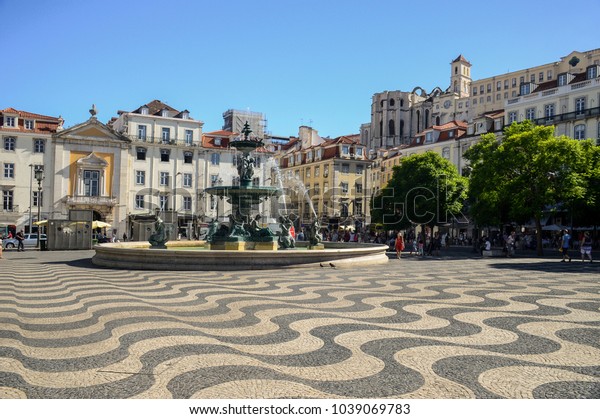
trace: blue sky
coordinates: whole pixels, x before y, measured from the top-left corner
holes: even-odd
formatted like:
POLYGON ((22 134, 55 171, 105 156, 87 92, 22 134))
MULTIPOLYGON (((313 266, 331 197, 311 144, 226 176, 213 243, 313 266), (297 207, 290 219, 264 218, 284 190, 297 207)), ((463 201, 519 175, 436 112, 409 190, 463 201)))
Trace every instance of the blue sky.
POLYGON ((564 1, 478 1, 308 0, 154 1, 0 0, 2 55, 0 109, 9 107, 54 116, 62 115, 68 127, 87 120, 92 102, 97 105, 99 119, 105 123, 120 110, 130 111, 156 98, 179 110, 188 109, 193 118, 205 121, 204 132, 222 129, 222 113, 228 109, 246 109, 265 114, 271 134, 284 136, 297 135, 299 125, 311 125, 321 136, 335 136, 358 133, 360 124, 370 121, 371 95, 386 90, 411 90, 418 85, 429 92, 435 87, 448 88, 450 62, 461 53, 471 62, 474 80, 555 61, 575 50, 582 51, 600 48, 597 24, 600 8, 599 0, 580 0, 575 7, 567 8, 564 1))

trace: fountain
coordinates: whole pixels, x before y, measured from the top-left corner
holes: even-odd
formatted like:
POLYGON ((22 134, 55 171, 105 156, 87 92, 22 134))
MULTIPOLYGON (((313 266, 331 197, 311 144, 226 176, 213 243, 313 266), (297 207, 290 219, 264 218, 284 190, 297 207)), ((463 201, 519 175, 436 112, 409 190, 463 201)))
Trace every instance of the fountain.
MULTIPOLYGON (((242 132, 243 138, 231 143, 242 155, 238 162, 239 186, 216 186, 205 189, 208 194, 227 200, 232 207, 228 223, 221 223, 216 219, 210 222, 206 240, 168 242, 161 229, 165 227, 157 215, 155 231, 148 242, 103 243, 95 246, 92 261, 95 265, 123 269, 172 270, 237 270, 311 267, 339 267, 387 263, 388 259, 386 255, 387 245, 364 243, 347 243, 323 242, 317 217, 313 210, 314 221, 307 227, 308 238, 307 242, 296 242, 290 233, 291 221, 288 214, 278 214, 280 231, 276 232, 260 224, 263 215, 253 212, 253 207, 269 198, 280 197, 283 192, 281 187, 252 185, 256 159, 251 154, 264 145, 262 141, 249 138, 251 131, 247 121, 242 132)), ((313 206, 303 184, 302 193, 313 206)))

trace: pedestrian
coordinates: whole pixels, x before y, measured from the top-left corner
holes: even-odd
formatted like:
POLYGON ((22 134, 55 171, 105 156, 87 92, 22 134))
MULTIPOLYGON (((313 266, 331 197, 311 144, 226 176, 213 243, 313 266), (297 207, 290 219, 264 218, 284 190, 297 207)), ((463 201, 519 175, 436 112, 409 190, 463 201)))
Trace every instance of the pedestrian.
POLYGON ((127 234, 125 233, 123 233, 123 240, 124 242, 127 241, 127 234))
POLYGON ((15 238, 16 238, 18 242, 17 251, 24 251, 24 242, 23 244, 24 239, 24 235, 23 230, 19 230, 21 231, 17 232, 15 238))
POLYGON ((591 264, 593 262, 592 257, 592 240, 590 236, 589 232, 585 232, 582 240, 581 241, 581 256, 582 262, 585 262, 585 257, 588 256, 591 264))
POLYGON ((568 253, 570 242, 571 237, 569 233, 568 234, 568 229, 564 229, 563 231, 562 229, 561 246, 562 258, 561 262, 565 262, 566 258, 568 258, 568 261, 571 262, 571 258, 568 253))
POLYGON ((404 250, 405 246, 402 234, 400 231, 397 235, 395 243, 395 247, 397 258, 400 259, 401 257, 401 252, 404 250))

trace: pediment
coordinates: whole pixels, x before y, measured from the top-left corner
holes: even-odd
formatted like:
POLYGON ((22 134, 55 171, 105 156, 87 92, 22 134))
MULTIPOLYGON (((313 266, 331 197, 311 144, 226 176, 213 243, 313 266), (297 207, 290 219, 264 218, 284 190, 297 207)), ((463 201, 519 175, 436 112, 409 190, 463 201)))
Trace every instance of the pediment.
POLYGON ((93 167, 104 167, 108 166, 108 162, 102 158, 98 156, 93 152, 88 155, 77 160, 77 164, 78 166, 93 167))
POLYGON ((54 136, 57 138, 62 138, 66 140, 70 138, 76 139, 97 140, 107 141, 105 140, 124 142, 130 142, 129 140, 116 132, 106 125, 94 118, 91 118, 87 121, 69 128, 62 131, 54 136))

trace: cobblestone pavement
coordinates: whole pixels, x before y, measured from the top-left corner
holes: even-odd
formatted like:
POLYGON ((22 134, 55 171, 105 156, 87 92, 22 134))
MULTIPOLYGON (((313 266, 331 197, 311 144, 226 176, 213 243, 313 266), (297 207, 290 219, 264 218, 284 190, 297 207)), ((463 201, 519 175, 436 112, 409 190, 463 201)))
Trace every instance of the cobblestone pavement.
POLYGON ((5 252, 0 264, 0 398, 474 398, 600 398, 600 264, 559 263, 557 259, 483 259, 457 254, 447 257, 420 259, 407 257, 378 267, 346 269, 324 268, 236 272, 165 272, 100 269, 91 265, 92 251, 52 252, 5 252))

